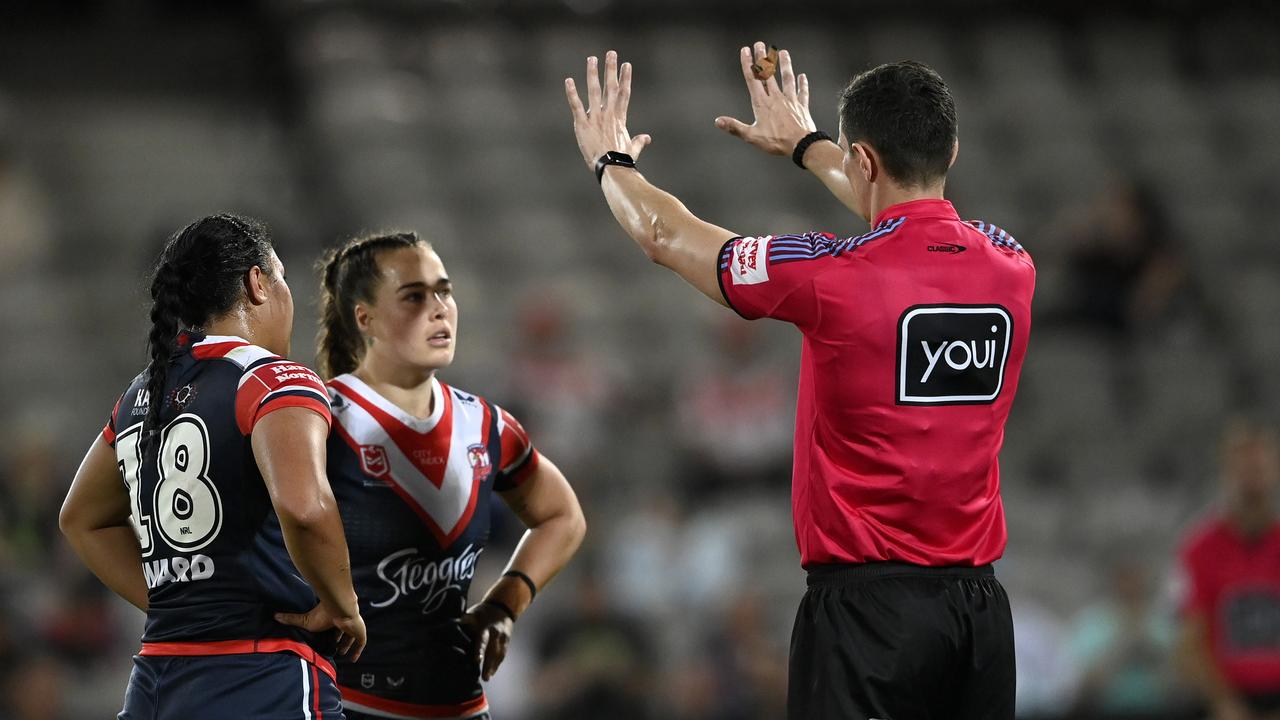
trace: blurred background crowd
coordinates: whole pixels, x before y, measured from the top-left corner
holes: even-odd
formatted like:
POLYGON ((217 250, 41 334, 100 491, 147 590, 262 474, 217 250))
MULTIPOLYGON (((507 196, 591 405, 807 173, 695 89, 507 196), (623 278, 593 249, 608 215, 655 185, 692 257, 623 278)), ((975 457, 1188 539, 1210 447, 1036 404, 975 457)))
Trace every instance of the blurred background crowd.
MULTIPOLYGON (((119 707, 142 618, 88 575, 58 536, 56 513, 79 459, 128 381, 145 364, 146 275, 166 235, 198 216, 229 209, 269 222, 298 304, 293 357, 313 359, 317 293, 312 264, 324 248, 360 231, 404 227, 431 239, 454 279, 462 319, 458 359, 442 378, 508 406, 576 486, 591 526, 582 552, 518 625, 510 656, 488 691, 498 720, 593 717, 746 720, 782 718, 788 635, 804 582, 791 533, 788 488, 798 335, 785 326, 744 322, 651 265, 614 224, 576 150, 560 81, 583 72, 583 58, 614 47, 636 66, 630 126, 656 138, 641 160, 646 175, 707 219, 746 235, 821 229, 859 235, 866 227, 787 160, 762 156, 712 127, 716 115, 750 116, 736 49, 757 38, 789 49, 811 83, 815 119, 834 135, 836 92, 854 72, 888 60, 921 59, 938 69, 957 97, 962 147, 947 190, 962 216, 998 223, 1028 248, 1038 263, 1035 329, 1001 462, 1011 545, 996 571, 1012 594, 1019 655, 1019 713, 1026 718, 1196 718, 1198 702, 1175 666, 1178 615, 1171 584, 1179 542, 1217 500, 1231 455, 1218 438, 1238 416, 1273 424, 1280 410, 1280 252, 1275 244, 1280 212, 1280 14, 1272 2, 1035 3, 922 0, 791 3, 715 0, 241 0, 218 2, 6 2, 0 12, 0 393, 0 719, 109 718, 119 707)), ((475 586, 495 576, 520 530, 502 516, 475 586)))

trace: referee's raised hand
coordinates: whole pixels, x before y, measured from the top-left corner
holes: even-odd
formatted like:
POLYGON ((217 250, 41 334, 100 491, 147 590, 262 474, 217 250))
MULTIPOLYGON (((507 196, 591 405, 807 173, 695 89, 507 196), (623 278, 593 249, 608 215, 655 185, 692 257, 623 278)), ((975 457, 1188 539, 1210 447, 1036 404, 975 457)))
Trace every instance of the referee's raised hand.
POLYGON ((717 127, 770 154, 789 157, 799 141, 817 128, 809 111, 809 90, 807 77, 803 73, 797 76, 794 72, 790 55, 786 49, 778 53, 778 74, 765 80, 757 80, 752 69, 752 62, 766 58, 767 48, 763 42, 756 42, 753 48, 743 47, 740 51, 740 63, 750 97, 754 118, 753 124, 748 124, 728 116, 720 116, 714 121, 717 127))
POLYGON ((573 116, 575 136, 587 167, 594 169, 598 159, 607 152, 625 153, 636 159, 652 139, 647 133, 632 137, 626 127, 627 114, 631 91, 632 68, 630 63, 623 63, 619 69, 617 52, 611 50, 606 53, 603 89, 601 84, 598 57, 587 57, 587 103, 585 108, 572 77, 565 79, 566 96, 573 116))

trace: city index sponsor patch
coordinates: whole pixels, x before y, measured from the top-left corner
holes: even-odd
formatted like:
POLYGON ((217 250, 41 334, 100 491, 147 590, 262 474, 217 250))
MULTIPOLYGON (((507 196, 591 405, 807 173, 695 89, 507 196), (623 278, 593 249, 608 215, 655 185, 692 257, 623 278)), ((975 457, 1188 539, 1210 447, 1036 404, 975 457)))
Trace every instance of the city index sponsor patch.
POLYGON ((732 278, 733 284, 738 285, 758 284, 769 280, 767 263, 768 251, 768 245, 773 236, 766 236, 761 238, 744 237, 734 243, 729 268, 732 278))

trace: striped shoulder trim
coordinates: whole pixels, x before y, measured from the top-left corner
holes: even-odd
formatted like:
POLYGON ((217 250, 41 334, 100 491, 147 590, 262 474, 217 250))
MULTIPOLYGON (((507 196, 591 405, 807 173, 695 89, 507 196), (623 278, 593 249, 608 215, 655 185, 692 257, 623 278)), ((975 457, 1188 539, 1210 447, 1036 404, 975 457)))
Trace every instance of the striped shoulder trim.
POLYGON ((768 259, 771 264, 817 259, 823 257, 838 257, 843 254, 861 247, 871 241, 890 235, 901 227, 906 221, 906 217, 898 217, 884 220, 872 231, 858 236, 840 239, 828 233, 814 233, 802 235, 783 235, 772 237, 768 247, 768 259))
POLYGON ((1025 253, 1025 249, 1010 235, 1004 230, 992 224, 975 220, 965 221, 990 239, 993 244, 999 247, 1010 249, 1018 253, 1025 253))

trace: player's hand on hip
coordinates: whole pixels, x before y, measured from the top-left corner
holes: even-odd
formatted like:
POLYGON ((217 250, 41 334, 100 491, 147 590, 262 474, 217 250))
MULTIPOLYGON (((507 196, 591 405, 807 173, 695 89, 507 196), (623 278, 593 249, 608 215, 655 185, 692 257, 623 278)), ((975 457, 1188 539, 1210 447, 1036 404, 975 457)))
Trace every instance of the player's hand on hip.
POLYGON ((346 655, 353 662, 358 660, 367 642, 367 630, 361 615, 347 616, 337 616, 331 613, 319 603, 306 613, 275 613, 276 622, 301 628, 310 632, 317 633, 332 629, 337 632, 336 645, 339 654, 346 655))
POLYGON ((491 604, 481 603, 469 609, 460 622, 468 628, 473 640, 473 659, 479 667, 482 679, 488 681, 496 672, 506 655, 514 623, 504 612, 491 604))
POLYGON ((743 47, 740 51, 740 63, 750 97, 754 118, 752 125, 727 116, 716 117, 715 123, 717 127, 770 154, 790 156, 798 142, 816 128, 809 109, 809 91, 807 75, 795 75, 789 52, 782 49, 778 54, 778 75, 762 80, 756 79, 751 64, 766 57, 767 49, 763 42, 756 42, 753 48, 743 47))
POLYGON ((604 82, 602 87, 597 56, 587 58, 587 101, 585 107, 572 78, 565 78, 565 91, 572 115, 575 135, 585 163, 593 170, 599 157, 610 151, 626 153, 636 159, 652 139, 647 133, 632 137, 626 127, 631 88, 632 69, 630 63, 623 63, 619 69, 617 53, 609 50, 605 56, 604 82))

